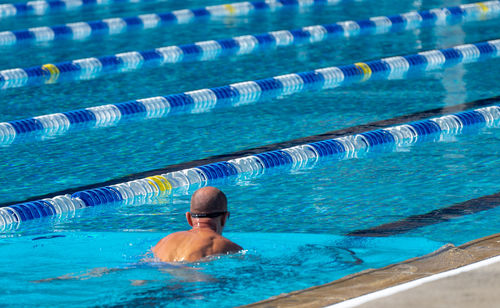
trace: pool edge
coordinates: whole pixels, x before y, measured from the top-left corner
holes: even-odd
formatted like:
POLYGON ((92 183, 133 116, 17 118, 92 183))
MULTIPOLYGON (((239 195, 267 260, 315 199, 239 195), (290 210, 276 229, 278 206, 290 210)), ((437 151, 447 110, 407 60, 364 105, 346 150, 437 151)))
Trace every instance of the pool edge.
POLYGON ((241 307, 322 307, 338 303, 394 286, 454 269, 493 257, 500 255, 500 233, 473 240, 458 246, 447 244, 435 251, 423 256, 409 259, 398 263, 375 269, 368 269, 341 278, 325 284, 314 286, 309 288, 275 296, 258 302, 249 304, 241 307))

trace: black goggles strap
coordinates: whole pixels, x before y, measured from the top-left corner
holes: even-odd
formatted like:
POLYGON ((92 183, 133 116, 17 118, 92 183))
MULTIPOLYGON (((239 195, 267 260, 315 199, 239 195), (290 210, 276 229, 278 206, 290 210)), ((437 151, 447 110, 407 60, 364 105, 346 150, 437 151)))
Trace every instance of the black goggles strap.
POLYGON ((226 214, 228 212, 215 212, 213 213, 190 213, 192 218, 213 218, 221 216, 226 214))

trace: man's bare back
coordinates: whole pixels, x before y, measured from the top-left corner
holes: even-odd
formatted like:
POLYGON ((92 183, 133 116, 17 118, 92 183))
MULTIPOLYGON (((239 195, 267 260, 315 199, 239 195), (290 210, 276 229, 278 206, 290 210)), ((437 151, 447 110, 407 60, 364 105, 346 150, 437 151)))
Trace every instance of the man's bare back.
POLYGON ((239 252, 243 248, 222 236, 222 230, 229 216, 227 209, 227 200, 225 196, 221 191, 214 187, 205 187, 196 191, 192 196, 190 212, 186 212, 186 218, 192 229, 188 231, 182 231, 171 234, 160 240, 156 246, 152 248, 154 255, 163 262, 195 262, 208 256, 215 255, 239 252))
POLYGON ((243 249, 239 246, 215 232, 211 230, 191 230, 174 233, 162 239, 152 250, 156 257, 165 262, 194 262, 211 255, 217 255, 237 252, 243 249))

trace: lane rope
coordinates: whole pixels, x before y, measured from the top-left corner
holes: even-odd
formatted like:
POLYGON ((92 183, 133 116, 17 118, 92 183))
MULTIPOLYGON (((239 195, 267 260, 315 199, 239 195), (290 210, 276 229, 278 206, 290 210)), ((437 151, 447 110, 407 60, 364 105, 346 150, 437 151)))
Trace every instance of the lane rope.
POLYGON ((108 6, 117 4, 146 2, 150 3, 155 2, 163 2, 166 0, 52 0, 48 1, 42 0, 36 0, 25 2, 0 4, 0 19, 5 18, 18 16, 42 16, 51 14, 55 12, 59 12, 70 11, 101 6, 108 6))
MULTIPOLYGON (((147 66, 148 68, 189 61, 209 61, 225 56, 249 54, 261 51, 295 45, 313 44, 329 40, 362 35, 373 35, 410 30, 426 27, 440 26, 454 24, 461 22, 482 21, 500 16, 500 1, 495 0, 483 3, 475 3, 420 12, 410 12, 392 16, 380 16, 358 21, 344 21, 331 24, 309 26, 298 29, 274 31, 259 34, 238 36, 226 39, 202 41, 190 44, 159 47, 150 50, 125 52, 99 57, 92 57, 26 68, 14 68, 0 71, 0 88, 4 89, 57 82, 53 73, 47 74, 44 67, 49 66, 58 70, 62 80, 66 81, 75 80, 88 80, 97 78, 106 74, 120 72, 133 72, 147 66), (488 11, 484 11, 483 7, 487 7, 488 11)), ((368 80, 370 68, 362 63, 356 63, 368 80)))
MULTIPOLYGON (((471 44, 466 44, 444 49, 427 51, 405 56, 400 56, 336 67, 328 67, 306 72, 287 74, 259 80, 241 82, 214 88, 196 90, 182 93, 146 98, 113 104, 98 106, 0 123, 0 145, 8 145, 16 141, 32 140, 38 138, 54 137, 65 134, 72 129, 99 128, 117 125, 127 119, 148 119, 164 117, 175 114, 208 112, 219 107, 234 107, 311 90, 323 90, 358 82, 365 82, 375 79, 398 79, 405 78, 407 74, 440 69, 464 63, 476 62, 500 56, 500 39, 471 44)), ((48 65, 47 69, 57 75, 55 68, 48 65)))
POLYGON ((320 161, 328 159, 341 160, 359 157, 368 152, 383 148, 392 150, 425 141, 441 141, 447 136, 461 135, 468 128, 498 127, 500 123, 500 104, 476 109, 365 132, 276 150, 176 171, 103 187, 80 191, 66 195, 12 205, 0 208, 0 223, 4 230, 15 228, 22 222, 73 211, 77 209, 102 205, 142 204, 174 194, 186 194, 191 190, 223 181, 236 181, 257 178, 271 170, 280 172, 312 168, 320 161))
MULTIPOLYGON (((0 32, 0 45, 9 46, 15 45, 21 43, 27 43, 48 42, 56 40, 83 40, 97 35, 101 36, 114 35, 131 31, 136 30, 152 29, 177 24, 189 24, 197 22, 204 19, 214 19, 223 17, 238 16, 247 16, 257 11, 276 11, 284 8, 303 7, 310 7, 320 5, 334 5, 346 0, 267 0, 263 1, 239 2, 234 3, 217 5, 194 9, 184 9, 168 12, 143 14, 135 16, 123 17, 115 17, 85 22, 85 21, 74 22, 61 25, 35 27, 27 29, 0 32)), ((11 5, 2 13, 6 15, 5 11, 10 12, 14 12, 11 5)))

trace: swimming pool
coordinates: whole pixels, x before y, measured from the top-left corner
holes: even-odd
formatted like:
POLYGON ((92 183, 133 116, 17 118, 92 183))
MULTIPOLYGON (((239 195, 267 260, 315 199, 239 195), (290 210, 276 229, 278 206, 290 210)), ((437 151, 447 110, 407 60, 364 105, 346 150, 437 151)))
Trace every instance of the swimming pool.
MULTIPOLYGON (((326 160, 309 169, 272 171, 261 177, 217 183, 228 194, 232 215, 227 230, 228 236, 247 249, 244 254, 190 266, 201 270, 175 270, 137 263, 145 252, 165 234, 186 228, 182 217, 188 205, 188 195, 179 194, 148 203, 86 208, 49 219, 25 221, 17 230, 6 230, 2 236, 1 251, 4 301, 8 304, 42 302, 48 306, 61 300, 75 305, 90 306, 97 301, 105 305, 129 305, 148 302, 158 305, 197 304, 231 306, 248 303, 286 292, 326 282, 369 267, 377 267, 427 253, 448 242, 456 244, 499 231, 494 209, 384 238, 353 237, 346 234, 498 192, 497 166, 499 129, 492 125, 445 138, 440 142, 424 142, 368 154, 349 160, 326 160), (78 279, 36 283, 31 282, 72 273, 78 276, 98 267, 130 269, 98 277, 83 276, 78 279)), ((369 81, 327 90, 301 93, 260 103, 137 121, 96 129, 75 130, 63 135, 14 143, 0 148, 3 157, 0 201, 5 204, 166 166, 307 136, 434 108, 449 106, 497 95, 499 87, 495 69, 500 66, 498 59, 493 58, 475 63, 460 64, 401 79, 369 81)), ((328 41, 206 61, 181 63, 120 74, 108 74, 95 79, 29 86, 2 90, 1 122, 154 96, 171 94, 331 66, 335 66, 495 39, 498 19, 468 23, 328 41)), ((321 24, 461 4, 432 1, 428 3, 373 3, 362 1, 260 12, 249 16, 205 20, 198 23, 120 34, 110 38, 96 37, 86 41, 62 41, 3 47, 0 69, 29 66, 193 42, 321 24)), ((26 18, 0 20, 2 29, 17 29, 126 15, 179 9, 179 3, 157 2, 104 7, 86 11, 26 18)), ((191 8, 222 2, 188 2, 191 8)))

